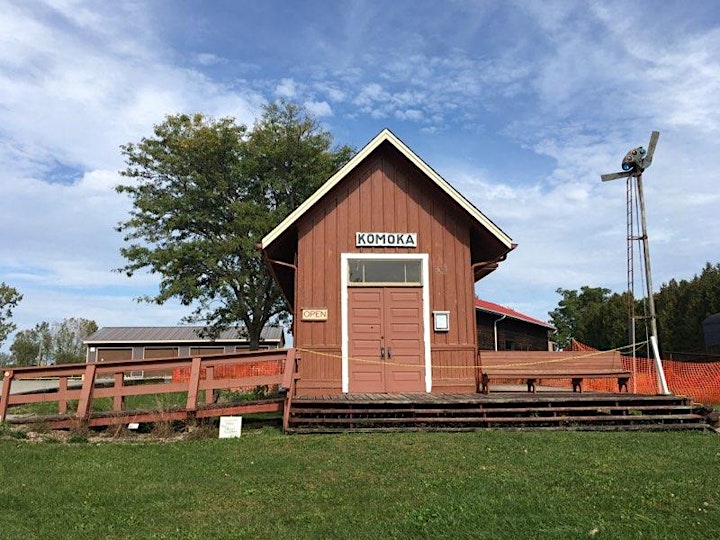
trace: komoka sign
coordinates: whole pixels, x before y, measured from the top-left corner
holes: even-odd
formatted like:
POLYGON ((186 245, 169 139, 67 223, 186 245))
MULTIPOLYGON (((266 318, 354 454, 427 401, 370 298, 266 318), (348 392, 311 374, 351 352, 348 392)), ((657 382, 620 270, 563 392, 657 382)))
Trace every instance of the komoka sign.
POLYGON ((356 232, 356 247, 408 247, 413 248, 417 247, 417 233, 378 232, 356 232))

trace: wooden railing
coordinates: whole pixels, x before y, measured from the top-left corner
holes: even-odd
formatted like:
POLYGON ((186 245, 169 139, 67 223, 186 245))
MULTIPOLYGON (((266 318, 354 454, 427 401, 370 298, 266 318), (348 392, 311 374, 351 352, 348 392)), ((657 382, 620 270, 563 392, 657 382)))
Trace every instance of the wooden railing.
MULTIPOLYGON (((229 410, 237 411, 237 405, 224 408, 208 407, 215 402, 215 392, 219 390, 232 390, 262 386, 284 386, 287 390, 286 402, 293 397, 297 368, 294 348, 190 357, 124 361, 110 361, 88 364, 71 364, 41 367, 5 368, 0 395, 0 421, 5 421, 11 407, 34 403, 57 402, 58 414, 68 416, 67 424, 81 422, 91 425, 103 425, 128 422, 128 416, 122 413, 127 396, 188 392, 184 409, 177 411, 152 412, 135 416, 135 421, 151 421, 160 414, 166 419, 182 419, 188 417, 218 416, 229 410), (11 393, 13 382, 50 380, 57 383, 56 389, 34 393, 11 393), (167 381, 146 381, 142 384, 127 384, 126 376, 139 370, 149 373, 156 372, 182 374, 167 381), (111 398, 113 413, 100 418, 92 414, 92 402, 100 398, 111 398), (76 413, 68 415, 68 404, 72 401, 77 401, 76 413), (277 363, 277 370, 266 369, 272 363, 277 363), (204 403, 200 403, 201 392, 204 392, 204 403), (248 374, 237 377, 238 372, 248 374)), ((283 401, 264 404, 247 404, 245 412, 258 412, 283 409, 283 401)))

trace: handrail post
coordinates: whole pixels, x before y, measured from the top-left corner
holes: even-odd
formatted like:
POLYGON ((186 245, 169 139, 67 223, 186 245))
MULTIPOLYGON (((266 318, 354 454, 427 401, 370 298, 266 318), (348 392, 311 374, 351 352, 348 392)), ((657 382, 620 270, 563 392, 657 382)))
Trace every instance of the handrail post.
POLYGON ((92 400, 92 396, 94 389, 95 379, 97 364, 93 363, 86 365, 80 397, 76 414, 77 419, 86 420, 90 417, 92 400))
POLYGON ((124 385, 124 372, 114 373, 114 381, 113 390, 115 394, 113 397, 113 411, 121 411, 124 407, 125 396, 121 393, 124 385))
POLYGON ((67 414, 67 402, 68 380, 67 376, 60 376, 58 384, 58 413, 62 415, 67 414))
POLYGON ((288 349, 283 376, 283 386, 286 390, 283 412, 283 431, 287 432, 289 425, 289 419, 293 395, 295 392, 295 387, 296 373, 298 365, 298 360, 295 354, 295 348, 288 349))
POLYGON ((199 389, 201 370, 201 357, 192 357, 191 371, 188 386, 188 394, 186 406, 186 410, 189 412, 193 412, 197 410, 197 400, 199 389))
POLYGON ((2 391, 0 395, 0 422, 5 421, 7 412, 10 393, 10 389, 11 383, 13 379, 14 374, 13 370, 5 370, 4 374, 2 386, 2 391))
POLYGON ((287 350, 285 364, 283 372, 283 376, 282 383, 283 388, 289 391, 293 378, 295 374, 296 367, 295 356, 295 348, 291 348, 287 350))

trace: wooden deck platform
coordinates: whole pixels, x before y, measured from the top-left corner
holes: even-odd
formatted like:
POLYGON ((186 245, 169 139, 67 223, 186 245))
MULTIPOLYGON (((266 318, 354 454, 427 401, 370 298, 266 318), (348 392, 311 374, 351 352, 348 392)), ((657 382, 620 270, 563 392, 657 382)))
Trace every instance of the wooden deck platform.
POLYGON ((490 395, 478 394, 349 394, 293 398, 285 430, 290 433, 329 433, 355 431, 400 431, 417 430, 440 431, 462 431, 495 428, 535 429, 616 430, 648 430, 707 429, 704 419, 693 411, 692 401, 687 398, 674 396, 652 396, 623 393, 577 393, 557 391, 532 394, 525 392, 496 392, 490 395))

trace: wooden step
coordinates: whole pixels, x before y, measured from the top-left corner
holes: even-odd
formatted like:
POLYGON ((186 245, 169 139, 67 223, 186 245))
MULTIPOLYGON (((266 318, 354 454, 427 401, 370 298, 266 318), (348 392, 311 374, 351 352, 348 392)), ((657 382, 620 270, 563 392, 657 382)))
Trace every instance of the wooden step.
POLYGON ((566 397, 540 398, 534 397, 526 398, 523 393, 522 397, 516 397, 512 399, 476 399, 470 398, 464 402, 444 401, 417 401, 386 399, 367 401, 297 399, 293 400, 293 409, 310 409, 318 407, 342 409, 346 408, 389 409, 416 408, 427 408, 440 407, 445 408, 462 407, 466 408, 481 407, 486 409, 497 408, 546 408, 556 407, 562 404, 570 404, 574 406, 605 407, 618 406, 635 407, 651 406, 655 404, 666 406, 692 405, 691 401, 683 397, 653 396, 613 397, 591 396, 584 394, 570 394, 566 397))
POLYGON ((678 414, 692 412, 692 406, 675 406, 647 405, 631 407, 620 406, 592 407, 573 407, 569 406, 541 408, 531 407, 505 408, 466 407, 460 408, 441 407, 381 408, 367 408, 358 406, 347 408, 301 408, 293 407, 290 418, 301 418, 308 415, 316 416, 320 415, 329 416, 354 417, 365 415, 374 415, 389 414, 410 417, 417 415, 433 415, 441 417, 451 414, 455 415, 460 414, 466 415, 481 414, 485 416, 507 415, 511 414, 520 415, 537 414, 545 416, 561 413, 590 412, 596 412, 602 414, 630 415, 652 411, 665 411, 671 414, 678 414))
MULTIPOLYGON (((684 423, 674 424, 673 423, 661 424, 615 425, 578 425, 556 426, 510 426, 506 428, 518 431, 652 431, 705 431, 709 429, 706 424, 684 423)), ((436 426, 422 427, 391 427, 387 426, 382 428, 352 427, 326 427, 291 427, 286 431, 290 434, 319 434, 385 432, 466 432, 479 431, 476 427, 459 426, 455 427, 436 426)))
POLYGON ((294 401, 289 416, 288 431, 293 433, 357 431, 392 431, 401 430, 464 431, 489 428, 532 429, 581 429, 604 430, 637 429, 703 429, 707 427, 702 417, 692 413, 692 401, 686 398, 675 396, 653 396, 618 394, 566 394, 541 397, 517 393, 511 396, 447 395, 353 395, 320 399, 302 398, 294 401))
POLYGON ((419 424, 429 423, 450 424, 473 424, 518 423, 576 423, 580 422, 587 423, 642 423, 661 422, 671 420, 675 422, 702 422, 702 417, 694 414, 666 414, 664 415, 609 415, 595 416, 570 416, 566 415, 549 417, 528 416, 524 417, 480 417, 476 416, 442 417, 424 417, 420 416, 411 418, 391 417, 334 418, 308 418, 292 423, 303 424, 335 424, 339 425, 346 424, 404 424, 408 423, 419 424))

